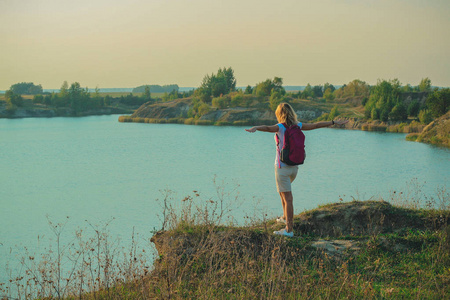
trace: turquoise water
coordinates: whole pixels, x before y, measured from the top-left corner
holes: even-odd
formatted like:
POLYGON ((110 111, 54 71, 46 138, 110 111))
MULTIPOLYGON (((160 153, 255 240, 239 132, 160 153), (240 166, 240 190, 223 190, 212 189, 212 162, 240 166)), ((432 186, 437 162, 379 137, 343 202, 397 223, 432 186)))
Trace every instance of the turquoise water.
MULTIPOLYGON (((128 240, 133 229, 145 238, 150 236, 149 230, 161 227, 157 214, 161 211, 156 199, 163 199, 162 190, 170 190, 174 199, 180 200, 198 190, 203 200, 217 197, 213 179, 227 190, 236 189, 243 204, 231 214, 239 223, 246 214, 253 215, 255 209, 267 212, 270 217, 281 214, 280 200, 275 188, 273 171, 275 152, 273 134, 259 132, 252 134, 245 132, 243 127, 192 126, 171 124, 151 124, 119 123, 116 116, 95 116, 80 118, 68 118, 0 120, 0 280, 2 267, 23 246, 33 248, 38 238, 52 235, 48 225, 47 216, 55 222, 62 222, 69 216, 66 232, 86 225, 85 219, 96 225, 115 218, 109 227, 112 235, 128 240)), ((406 135, 330 129, 321 129, 306 132, 307 163, 300 167, 298 176, 293 186, 295 213, 321 204, 345 200, 387 197, 391 191, 408 190, 409 182, 416 181, 423 185, 423 192, 429 195, 435 194, 437 187, 447 187, 449 180, 450 150, 404 140, 406 135)))

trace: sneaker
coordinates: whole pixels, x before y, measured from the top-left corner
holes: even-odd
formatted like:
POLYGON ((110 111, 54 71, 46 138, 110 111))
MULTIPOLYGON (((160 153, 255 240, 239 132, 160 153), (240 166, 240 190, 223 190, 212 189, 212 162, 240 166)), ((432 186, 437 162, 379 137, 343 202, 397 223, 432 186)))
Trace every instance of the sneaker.
POLYGON ((286 224, 286 220, 282 217, 278 217, 276 220, 277 223, 282 223, 286 224))
POLYGON ((292 237, 294 236, 293 231, 291 232, 287 232, 286 229, 282 229, 278 231, 276 231, 272 232, 276 235, 282 235, 288 237, 292 237))

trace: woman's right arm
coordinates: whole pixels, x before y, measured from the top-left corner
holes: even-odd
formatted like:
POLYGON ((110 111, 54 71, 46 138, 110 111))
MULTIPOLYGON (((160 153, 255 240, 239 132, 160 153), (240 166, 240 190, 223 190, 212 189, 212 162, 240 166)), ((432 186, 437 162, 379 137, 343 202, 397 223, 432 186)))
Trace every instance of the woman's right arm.
POLYGON ((255 126, 249 129, 244 129, 248 132, 249 132, 253 133, 257 131, 270 132, 275 133, 279 131, 279 129, 278 125, 266 126, 268 125, 261 125, 259 126, 255 126))

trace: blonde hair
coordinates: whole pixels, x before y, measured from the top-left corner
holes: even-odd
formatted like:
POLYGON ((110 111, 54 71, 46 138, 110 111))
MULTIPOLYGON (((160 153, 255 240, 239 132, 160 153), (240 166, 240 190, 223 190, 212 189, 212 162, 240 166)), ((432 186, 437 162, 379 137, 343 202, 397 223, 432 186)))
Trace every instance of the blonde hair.
POLYGON ((293 125, 298 123, 297 116, 295 112, 291 106, 287 103, 280 103, 277 108, 275 112, 277 119, 279 123, 286 123, 289 127, 293 125))

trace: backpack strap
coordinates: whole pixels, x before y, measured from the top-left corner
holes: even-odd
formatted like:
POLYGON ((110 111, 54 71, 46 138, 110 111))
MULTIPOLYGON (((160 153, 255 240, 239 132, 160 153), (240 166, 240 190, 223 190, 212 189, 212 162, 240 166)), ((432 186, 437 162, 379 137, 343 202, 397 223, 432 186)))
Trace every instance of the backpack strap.
MULTIPOLYGON (((281 152, 284 147, 285 143, 286 134, 284 134, 284 138, 282 142, 282 146, 280 148, 280 139, 277 133, 276 136, 277 145, 278 157, 278 168, 281 168, 281 152)), ((286 123, 279 123, 285 128, 285 132, 287 128, 289 128, 286 123)))

